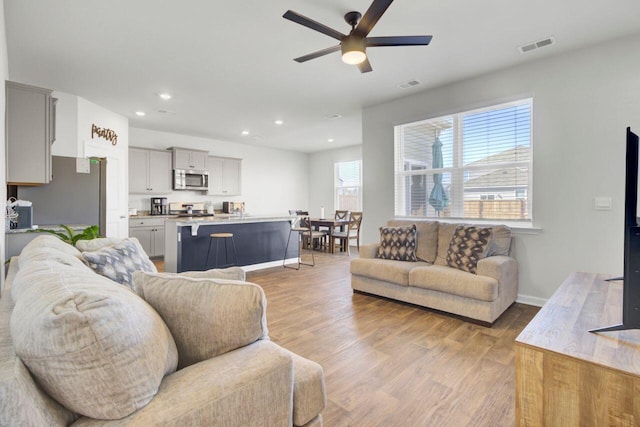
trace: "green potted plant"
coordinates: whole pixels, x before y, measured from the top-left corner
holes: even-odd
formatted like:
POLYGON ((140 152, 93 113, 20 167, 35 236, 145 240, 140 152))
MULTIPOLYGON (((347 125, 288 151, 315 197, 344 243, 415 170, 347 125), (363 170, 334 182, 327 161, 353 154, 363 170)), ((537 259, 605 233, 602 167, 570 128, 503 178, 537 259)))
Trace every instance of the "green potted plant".
POLYGON ((99 225, 94 225, 87 227, 80 232, 76 232, 71 228, 65 225, 59 225, 64 231, 59 231, 41 228, 29 230, 29 232, 40 232, 49 233, 55 235, 65 242, 73 246, 80 240, 90 240, 101 237, 99 233, 99 225))

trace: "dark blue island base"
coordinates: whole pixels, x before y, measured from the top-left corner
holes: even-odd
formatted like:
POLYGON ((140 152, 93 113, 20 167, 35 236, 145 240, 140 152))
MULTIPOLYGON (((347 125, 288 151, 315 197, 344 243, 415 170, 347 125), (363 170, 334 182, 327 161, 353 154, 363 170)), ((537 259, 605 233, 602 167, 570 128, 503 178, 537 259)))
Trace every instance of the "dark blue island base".
MULTIPOLYGON (((232 233, 237 255, 237 266, 250 266, 267 263, 282 262, 290 229, 290 221, 283 219, 269 221, 245 219, 231 222, 226 220, 201 222, 167 222, 166 248, 173 251, 166 251, 165 262, 165 270, 174 272, 195 271, 216 268, 223 268, 226 261, 233 262, 234 258, 231 239, 222 239, 218 242, 211 242, 210 233, 232 233), (197 235, 193 235, 192 226, 197 226, 197 235), (211 248, 208 260, 206 258, 210 243, 211 248), (226 241, 227 258, 225 261, 225 242, 226 241), (173 242, 168 242, 172 236, 173 242), (216 254, 216 245, 218 250, 216 254)), ((287 254, 289 259, 298 257, 298 237, 295 232, 291 237, 287 254)))

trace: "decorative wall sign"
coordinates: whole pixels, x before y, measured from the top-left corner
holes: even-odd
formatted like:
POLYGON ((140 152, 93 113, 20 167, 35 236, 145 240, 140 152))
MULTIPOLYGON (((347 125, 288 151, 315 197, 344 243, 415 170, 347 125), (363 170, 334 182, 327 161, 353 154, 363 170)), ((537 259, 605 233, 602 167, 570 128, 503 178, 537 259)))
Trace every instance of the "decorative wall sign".
POLYGON ((107 128, 100 128, 93 124, 92 125, 91 138, 93 139, 95 134, 96 135, 103 138, 110 142, 115 146, 117 143, 117 139, 118 137, 115 131, 107 128))

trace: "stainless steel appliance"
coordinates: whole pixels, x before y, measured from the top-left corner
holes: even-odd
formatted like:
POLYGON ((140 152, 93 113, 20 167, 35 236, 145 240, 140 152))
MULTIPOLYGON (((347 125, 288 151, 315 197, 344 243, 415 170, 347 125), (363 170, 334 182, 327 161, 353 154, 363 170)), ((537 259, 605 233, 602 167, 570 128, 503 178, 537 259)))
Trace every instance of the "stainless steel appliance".
POLYGON ((215 213, 207 213, 204 202, 170 202, 169 205, 169 215, 176 215, 179 217, 213 217, 215 213))
POLYGON ((209 178, 209 173, 206 171, 198 171, 175 169, 173 171, 173 190, 208 190, 209 178))
POLYGON ((236 202, 227 201, 223 202, 223 213, 243 213, 245 209, 245 203, 243 202, 236 202))
POLYGON ((152 197, 151 200, 151 206, 150 215, 169 215, 168 202, 166 197, 152 197))
POLYGON ((13 211, 18 215, 10 220, 10 229, 31 229, 33 225, 33 206, 14 206, 13 211))

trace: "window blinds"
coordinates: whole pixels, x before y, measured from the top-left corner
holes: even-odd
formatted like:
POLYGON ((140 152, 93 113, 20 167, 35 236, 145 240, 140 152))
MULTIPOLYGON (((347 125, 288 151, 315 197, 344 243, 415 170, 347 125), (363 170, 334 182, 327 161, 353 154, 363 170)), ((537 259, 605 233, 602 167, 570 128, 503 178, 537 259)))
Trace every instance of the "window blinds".
POLYGON ((531 190, 531 98, 519 101, 398 126, 395 127, 395 212, 396 216, 530 221, 530 204, 531 190))

